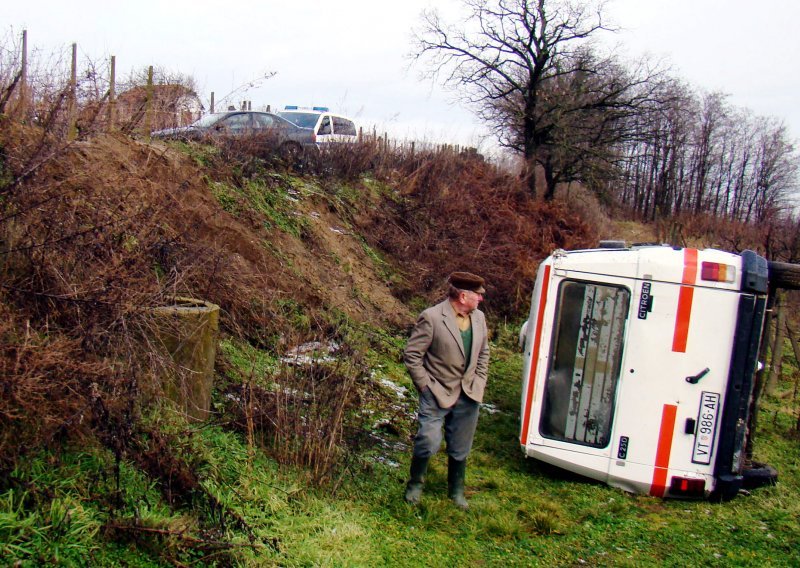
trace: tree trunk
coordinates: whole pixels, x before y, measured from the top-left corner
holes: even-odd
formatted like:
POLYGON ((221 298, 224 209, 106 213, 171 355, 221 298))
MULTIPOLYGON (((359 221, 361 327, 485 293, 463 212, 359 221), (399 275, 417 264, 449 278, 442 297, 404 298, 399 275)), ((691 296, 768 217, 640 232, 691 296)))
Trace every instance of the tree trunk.
POLYGON ((535 198, 537 194, 536 173, 536 161, 532 158, 526 160, 525 174, 526 176, 526 184, 531 197, 535 198))
POLYGON ((546 187, 545 188, 545 192, 543 196, 545 201, 552 201, 555 196, 556 187, 556 183, 552 164, 548 160, 548 162, 544 164, 544 174, 546 187))

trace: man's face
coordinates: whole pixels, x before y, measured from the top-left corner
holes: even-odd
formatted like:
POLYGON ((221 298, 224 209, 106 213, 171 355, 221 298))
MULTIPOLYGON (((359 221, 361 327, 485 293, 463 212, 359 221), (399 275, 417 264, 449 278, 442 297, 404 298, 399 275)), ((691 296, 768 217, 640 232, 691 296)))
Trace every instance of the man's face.
POLYGON ((483 295, 475 292, 466 290, 462 290, 462 302, 470 313, 476 309, 481 301, 483 301, 483 295))

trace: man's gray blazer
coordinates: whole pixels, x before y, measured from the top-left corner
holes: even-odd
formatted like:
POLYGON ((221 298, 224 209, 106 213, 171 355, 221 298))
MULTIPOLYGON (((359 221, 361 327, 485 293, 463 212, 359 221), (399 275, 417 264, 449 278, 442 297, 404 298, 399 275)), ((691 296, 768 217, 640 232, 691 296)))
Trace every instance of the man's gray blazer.
POLYGON ((473 339, 469 368, 465 368, 465 357, 463 344, 454 311, 448 299, 421 312, 407 343, 404 353, 404 362, 417 389, 421 390, 426 386, 430 388, 438 403, 443 408, 448 408, 454 405, 462 389, 466 395, 477 402, 482 402, 488 374, 489 358, 488 335, 484 313, 476 309, 471 315, 473 339))

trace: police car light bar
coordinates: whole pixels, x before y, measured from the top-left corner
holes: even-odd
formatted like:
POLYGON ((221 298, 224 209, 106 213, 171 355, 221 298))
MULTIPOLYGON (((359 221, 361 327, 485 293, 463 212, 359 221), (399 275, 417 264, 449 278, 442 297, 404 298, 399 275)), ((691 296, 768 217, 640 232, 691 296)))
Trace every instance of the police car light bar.
POLYGON ((329 107, 318 106, 310 107, 312 108, 306 107, 301 107, 297 105, 285 105, 284 110, 311 110, 317 112, 329 112, 329 107))

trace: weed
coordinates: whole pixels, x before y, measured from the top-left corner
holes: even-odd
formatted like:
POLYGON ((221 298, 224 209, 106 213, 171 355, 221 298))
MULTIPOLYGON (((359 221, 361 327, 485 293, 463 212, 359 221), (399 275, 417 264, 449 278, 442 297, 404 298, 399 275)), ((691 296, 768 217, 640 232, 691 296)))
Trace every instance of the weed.
POLYGON ((224 183, 211 181, 209 179, 208 183, 212 193, 224 210, 232 215, 237 216, 241 213, 241 206, 239 202, 239 198, 235 189, 224 183))
POLYGON ((375 271, 383 280, 387 281, 391 280, 392 276, 389 264, 373 247, 369 246, 362 237, 359 241, 368 258, 372 261, 375 271))

